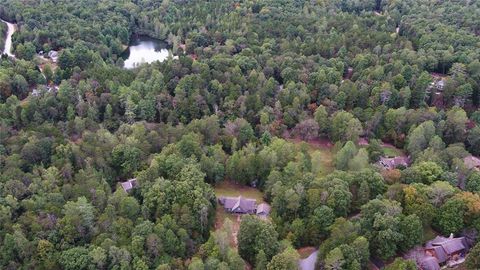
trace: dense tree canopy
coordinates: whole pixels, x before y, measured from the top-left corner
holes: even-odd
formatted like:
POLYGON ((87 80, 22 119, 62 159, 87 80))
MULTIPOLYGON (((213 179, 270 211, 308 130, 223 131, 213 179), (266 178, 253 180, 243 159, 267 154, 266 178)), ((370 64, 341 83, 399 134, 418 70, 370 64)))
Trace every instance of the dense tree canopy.
MULTIPOLYGON (((246 264, 258 269, 296 269, 299 258, 295 249, 310 246, 318 248, 317 266, 323 269, 366 269, 371 257, 392 263, 385 269, 416 269, 414 261, 393 258, 428 240, 426 232, 461 235, 480 230, 480 174, 467 161, 480 153, 480 15, 480 1, 350 0, 254 0, 171 1, 3 0, 0 9, 0 18, 17 24, 13 39, 13 57, 0 57, 0 269, 244 269, 246 264), (272 209, 267 220, 245 215, 235 225, 224 219, 214 190, 224 181, 258 189, 272 209), (130 69, 124 69, 125 49, 139 34, 165 41, 172 57, 130 69), (385 171, 377 162, 382 158, 399 156, 408 160, 408 165, 385 171), (139 185, 126 193, 120 183, 134 177, 139 185), (59 52, 57 63, 47 56, 52 49, 59 52)), ((477 268, 478 243, 467 258, 468 267, 477 268)), ((7 26, 0 22, 0 49, 4 47, 7 26)))

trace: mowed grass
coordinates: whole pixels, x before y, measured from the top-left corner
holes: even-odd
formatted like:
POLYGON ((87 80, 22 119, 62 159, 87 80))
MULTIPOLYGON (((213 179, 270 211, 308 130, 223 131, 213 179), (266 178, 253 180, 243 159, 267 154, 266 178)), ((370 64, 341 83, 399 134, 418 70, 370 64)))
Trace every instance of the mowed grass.
POLYGON ((400 149, 390 146, 385 146, 381 147, 383 148, 385 155, 385 156, 390 157, 401 156, 405 155, 404 151, 400 149))
POLYGON ((234 197, 242 196, 246 198, 251 198, 257 200, 257 204, 264 203, 263 197, 263 193, 257 189, 252 187, 242 185, 229 181, 225 181, 218 184, 214 187, 214 191, 217 197, 223 196, 234 197))
POLYGON ((335 170, 334 161, 335 156, 332 143, 324 139, 320 139, 307 141, 303 141, 299 139, 287 139, 287 141, 296 144, 300 148, 305 144, 308 148, 308 153, 312 156, 316 151, 320 156, 320 160, 319 164, 312 164, 312 166, 319 166, 319 168, 314 168, 322 175, 327 175, 335 170))

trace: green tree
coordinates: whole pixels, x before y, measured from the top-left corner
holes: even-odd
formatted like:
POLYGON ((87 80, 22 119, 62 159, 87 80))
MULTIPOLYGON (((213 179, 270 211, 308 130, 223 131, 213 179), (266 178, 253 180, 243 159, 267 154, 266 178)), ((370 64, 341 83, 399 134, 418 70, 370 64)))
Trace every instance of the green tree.
POLYGON ((329 206, 322 205, 314 210, 312 215, 310 217, 308 233, 309 237, 311 240, 311 244, 314 245, 320 243, 320 240, 328 235, 329 230, 334 221, 335 217, 333 210, 329 206))
POLYGON ((468 270, 469 269, 476 269, 480 268, 480 245, 478 242, 469 252, 466 259, 465 264, 468 270))
POLYGON ((137 147, 124 144, 116 145, 112 152, 112 165, 120 170, 122 176, 129 176, 139 168, 141 159, 142 151, 137 147))
POLYGON ((262 250, 260 250, 257 255, 256 257, 255 264, 255 270, 265 270, 267 269, 267 265, 269 261, 267 260, 265 252, 262 250))
POLYGON ((337 270, 344 269, 343 267, 345 263, 344 255, 343 254, 340 248, 337 247, 328 253, 325 259, 325 268, 329 270, 337 270))
POLYGON ((321 135, 325 135, 329 134, 330 127, 330 123, 328 115, 328 113, 323 105, 321 105, 315 110, 314 117, 314 118, 318 125, 319 129, 319 134, 321 135))
POLYGON ((394 262, 386 266, 385 270, 414 270, 418 269, 416 264, 415 261, 411 260, 406 260, 402 258, 396 258, 394 262))
POLYGON ((261 249, 265 253, 267 260, 271 259, 277 252, 279 248, 278 235, 276 231, 267 223, 254 216, 246 216, 241 220, 238 236, 238 248, 240 256, 247 261, 251 263, 255 263, 256 257, 261 249))
POLYGON ((371 163, 377 162, 380 158, 380 157, 384 155, 384 150, 379 141, 380 140, 372 139, 371 139, 367 148, 368 153, 370 162, 373 162, 371 163))
POLYGON ((59 261, 63 268, 63 269, 70 270, 80 269, 80 270, 84 269, 88 269, 89 266, 91 261, 91 258, 87 249, 83 247, 76 247, 63 251, 60 255, 59 261))
POLYGON ((75 239, 82 238, 86 241, 93 229, 95 216, 94 207, 89 203, 85 197, 81 197, 74 201, 70 201, 65 204, 63 211, 64 216, 60 222, 65 240, 73 243, 75 239))
POLYGON ((351 113, 343 111, 339 111, 334 114, 332 119, 331 134, 331 138, 335 141, 339 141, 343 142, 350 141, 356 142, 363 131, 362 125, 358 119, 354 117, 351 113))
POLYGON ((293 270, 298 269, 298 262, 299 256, 296 250, 291 247, 287 247, 284 251, 274 256, 267 266, 267 270, 293 270))
POLYGON ((403 236, 403 240, 399 244, 401 250, 405 252, 409 250, 416 245, 421 244, 423 237, 423 228, 421 220, 415 215, 410 215, 402 218, 400 222, 399 227, 400 232, 403 236))
POLYGON ((435 218, 435 225, 439 230, 443 234, 448 235, 452 233, 456 234, 457 233, 464 228, 464 222, 465 206, 464 202, 460 200, 453 199, 447 201, 443 206, 439 208, 437 214, 435 218))
POLYGON ((337 169, 342 170, 348 170, 350 161, 354 158, 358 151, 355 145, 352 141, 348 141, 340 150, 335 157, 335 165, 337 169))

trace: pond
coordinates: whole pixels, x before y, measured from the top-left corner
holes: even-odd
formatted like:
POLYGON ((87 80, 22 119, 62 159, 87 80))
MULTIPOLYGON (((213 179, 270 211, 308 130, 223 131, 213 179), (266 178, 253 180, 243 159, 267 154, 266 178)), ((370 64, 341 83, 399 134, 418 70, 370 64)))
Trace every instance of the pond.
POLYGON ((168 58, 169 52, 167 49, 167 44, 163 41, 145 36, 137 36, 132 42, 126 51, 121 55, 124 60, 124 67, 128 69, 134 68, 144 63, 151 63, 157 61, 161 62, 168 58))

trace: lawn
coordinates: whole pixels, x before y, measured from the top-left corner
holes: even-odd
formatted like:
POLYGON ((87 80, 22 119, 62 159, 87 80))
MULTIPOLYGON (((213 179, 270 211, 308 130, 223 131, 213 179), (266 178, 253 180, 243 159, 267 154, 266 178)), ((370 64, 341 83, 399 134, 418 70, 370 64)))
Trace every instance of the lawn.
POLYGON ((389 157, 402 156, 404 155, 404 151, 400 149, 391 146, 386 145, 382 146, 383 150, 384 150, 385 156, 389 157))
POLYGON ((214 188, 215 193, 217 197, 224 196, 235 197, 240 195, 247 198, 252 198, 257 200, 257 204, 264 203, 263 197, 263 193, 257 189, 247 186, 242 185, 229 181, 225 181, 216 185, 214 188))
POLYGON ((287 139, 287 141, 291 142, 301 147, 302 143, 308 144, 308 151, 311 156, 316 152, 320 153, 321 160, 320 158, 319 171, 325 175, 334 171, 335 169, 334 164, 334 160, 333 143, 326 139, 321 138, 307 141, 301 140, 297 138, 295 139, 287 139))

